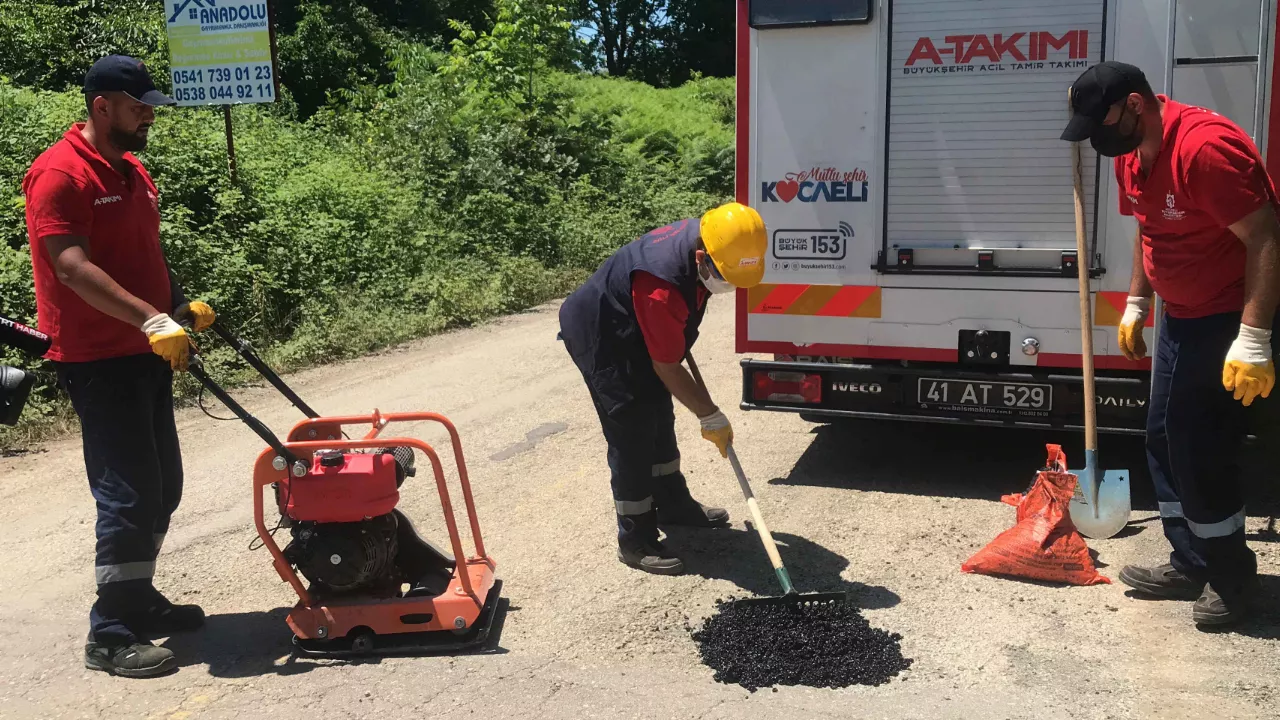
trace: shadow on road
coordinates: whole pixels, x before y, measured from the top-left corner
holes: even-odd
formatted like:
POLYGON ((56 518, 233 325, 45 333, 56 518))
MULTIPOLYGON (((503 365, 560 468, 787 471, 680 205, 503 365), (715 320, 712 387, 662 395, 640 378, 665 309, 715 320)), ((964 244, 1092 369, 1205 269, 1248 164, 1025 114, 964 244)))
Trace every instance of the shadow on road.
MULTIPOLYGON (((782 591, 759 537, 754 529, 723 528, 714 530, 678 528, 666 530, 671 546, 679 552, 688 573, 732 582, 752 596, 780 596, 782 591)), ((840 574, 850 565, 846 558, 818 544, 796 535, 773 532, 782 559, 798 592, 847 592, 851 602, 864 609, 881 609, 895 606, 901 599, 887 588, 844 580, 840 574)))
MULTIPOLYGON (((1083 467, 1083 437, 1077 432, 852 420, 814 427, 814 439, 787 477, 771 479, 770 484, 843 488, 890 493, 998 501, 1002 494, 1025 491, 1044 462, 1046 444, 1061 444, 1072 468, 1083 467)), ((1099 457, 1104 469, 1129 469, 1134 515, 1132 524, 1158 527, 1157 506, 1148 469, 1144 441, 1142 437, 1104 435, 1099 438, 1099 457)), ((1258 445, 1243 450, 1240 461, 1248 487, 1247 501, 1250 516, 1280 515, 1280 489, 1275 464, 1266 449, 1258 445)))
POLYGON ((277 608, 268 612, 234 613, 207 616, 204 628, 196 632, 174 635, 159 644, 173 651, 182 667, 206 664, 211 676, 227 678, 253 677, 269 674, 290 674, 309 671, 310 667, 304 664, 289 670, 293 663, 286 661, 280 665, 276 663, 292 655, 292 634, 285 622, 289 608, 277 608))
MULTIPOLYGON (((157 644, 172 650, 183 668, 207 664, 210 676, 225 678, 246 678, 273 674, 285 676, 306 673, 318 667, 336 664, 352 665, 377 664, 383 659, 377 656, 330 659, 308 657, 297 653, 292 641, 292 632, 284 621, 290 608, 278 608, 268 612, 209 615, 201 631, 173 636, 157 644)), ((423 657, 468 654, 504 654, 508 652, 500 643, 508 612, 519 611, 503 596, 498 602, 492 626, 486 643, 471 650, 449 653, 424 654, 423 657)))

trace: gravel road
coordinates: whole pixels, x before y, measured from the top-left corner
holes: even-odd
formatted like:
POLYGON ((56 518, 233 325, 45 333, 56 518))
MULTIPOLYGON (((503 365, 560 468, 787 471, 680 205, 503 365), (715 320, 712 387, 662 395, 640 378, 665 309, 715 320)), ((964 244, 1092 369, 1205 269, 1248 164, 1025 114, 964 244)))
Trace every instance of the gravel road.
MULTIPOLYGON (((763 550, 743 522, 746 512, 730 468, 698 435, 694 418, 682 410, 677 421, 686 472, 698 499, 731 509, 733 528, 678 534, 690 572, 676 579, 646 575, 617 563, 603 439, 580 377, 557 342, 555 304, 476 329, 439 336, 359 361, 307 371, 287 378, 305 399, 326 414, 435 409, 451 417, 461 431, 484 533, 510 602, 493 652, 459 657, 399 658, 348 663, 292 658, 283 616, 296 597, 272 570, 266 550, 253 551, 249 468, 262 443, 241 423, 212 421, 194 408, 178 416, 187 477, 185 496, 160 559, 157 585, 176 601, 201 603, 210 617, 204 631, 165 640, 183 662, 178 673, 152 680, 117 679, 83 669, 82 650, 92 592, 94 506, 86 488, 78 438, 52 444, 39 452, 0 461, 6 503, 0 506, 0 623, 8 638, 0 658, 0 718, 425 718, 429 717, 648 718, 1221 718, 1280 718, 1280 543, 1261 532, 1276 503, 1251 506, 1248 530, 1263 569, 1267 609, 1231 633, 1200 633, 1190 621, 1190 603, 1147 601, 1127 596, 1123 584, 1059 587, 962 574, 960 563, 1013 522, 1013 509, 998 502, 1002 493, 1023 490, 1043 460, 1045 442, 1064 442, 1070 459, 1080 456, 1078 437, 1035 432, 886 423, 813 426, 794 416, 736 411, 740 385, 730 303, 718 301, 708 317, 697 358, 710 386, 734 422, 741 457, 800 591, 846 589, 874 626, 899 633, 912 668, 885 686, 826 690, 786 687, 755 692, 715 683, 688 636, 722 597, 777 593, 763 550)), ((1135 470, 1135 522, 1120 538, 1092 543, 1109 578, 1125 563, 1159 560, 1166 554, 1139 440, 1103 438, 1104 465, 1135 470)), ((422 473, 404 485, 402 505, 425 534, 444 545, 440 510, 433 490, 422 473)), ((267 386, 235 393, 248 408, 282 433, 299 415, 267 386)), ((445 448, 441 432, 429 430, 427 440, 445 448)))

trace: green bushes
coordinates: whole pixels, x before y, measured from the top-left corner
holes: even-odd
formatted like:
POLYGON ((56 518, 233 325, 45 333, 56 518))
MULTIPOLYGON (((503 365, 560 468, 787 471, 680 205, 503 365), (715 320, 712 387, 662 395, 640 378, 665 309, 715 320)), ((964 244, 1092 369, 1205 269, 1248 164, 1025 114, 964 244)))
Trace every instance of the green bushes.
MULTIPOLYGON (((213 109, 162 109, 142 158, 161 191, 162 241, 171 264, 193 298, 207 299, 227 322, 282 369, 358 355, 392 343, 517 311, 567 293, 617 247, 652 227, 702 212, 730 196, 733 135, 724 111, 733 89, 726 81, 699 81, 675 90, 658 90, 631 82, 565 74, 538 68, 534 95, 494 93, 445 71, 445 54, 407 45, 391 63, 396 79, 387 85, 357 89, 304 122, 290 121, 271 108, 246 106, 234 109, 239 183, 229 181, 220 112, 213 109)), ((34 322, 35 312, 21 190, 22 177, 32 160, 84 113, 79 95, 37 92, 0 82, 0 314, 34 322)), ((200 344, 215 372, 232 379, 248 376, 227 350, 206 337, 200 344)), ((27 419, 56 414, 62 400, 48 381, 39 388, 27 419)), ((0 430, 0 448, 17 444, 17 435, 0 430)), ((10 353, 0 361, 39 367, 10 353)))

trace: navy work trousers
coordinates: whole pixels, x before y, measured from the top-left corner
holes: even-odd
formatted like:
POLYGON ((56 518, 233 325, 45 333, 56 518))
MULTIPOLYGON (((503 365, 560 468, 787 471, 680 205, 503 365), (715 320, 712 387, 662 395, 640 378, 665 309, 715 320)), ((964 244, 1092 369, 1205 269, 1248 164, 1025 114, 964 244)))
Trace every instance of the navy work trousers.
POLYGON ((81 424, 83 451, 89 486, 97 508, 95 572, 98 598, 90 612, 91 638, 103 644, 129 644, 143 638, 131 628, 131 620, 156 603, 159 596, 152 583, 155 563, 172 515, 180 503, 183 484, 182 463, 174 415, 172 391, 173 374, 167 363, 157 355, 148 354, 88 362, 56 364, 60 383, 68 393, 81 424))
POLYGON ((593 390, 592 396, 608 446, 607 459, 611 475, 611 485, 618 522, 620 545, 633 547, 658 541, 657 511, 659 507, 684 505, 693 502, 680 467, 680 455, 676 440, 673 398, 668 392, 647 393, 645 397, 636 399, 614 415, 606 414, 593 390))
MULTIPOLYGON (((1172 546, 1171 563, 1177 570, 1198 581, 1237 583, 1257 574, 1256 556, 1246 545, 1243 483, 1237 460, 1247 428, 1247 409, 1222 385, 1222 370, 1227 352, 1238 334, 1242 314, 1228 313, 1193 319, 1163 318, 1153 363, 1153 381, 1147 428, 1147 454, 1165 533, 1172 546)), ((1253 404, 1272 401, 1259 398, 1253 404)))

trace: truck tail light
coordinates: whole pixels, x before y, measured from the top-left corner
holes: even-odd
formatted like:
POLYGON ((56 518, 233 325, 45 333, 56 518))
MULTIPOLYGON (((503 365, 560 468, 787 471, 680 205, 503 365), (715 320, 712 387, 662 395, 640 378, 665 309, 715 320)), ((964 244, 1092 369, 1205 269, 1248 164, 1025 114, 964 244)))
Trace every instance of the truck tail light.
POLYGON ((821 403, 822 393, 822 380, 820 375, 797 372, 769 371, 755 371, 753 378, 754 391, 753 398, 757 401, 767 401, 816 404, 821 403))

